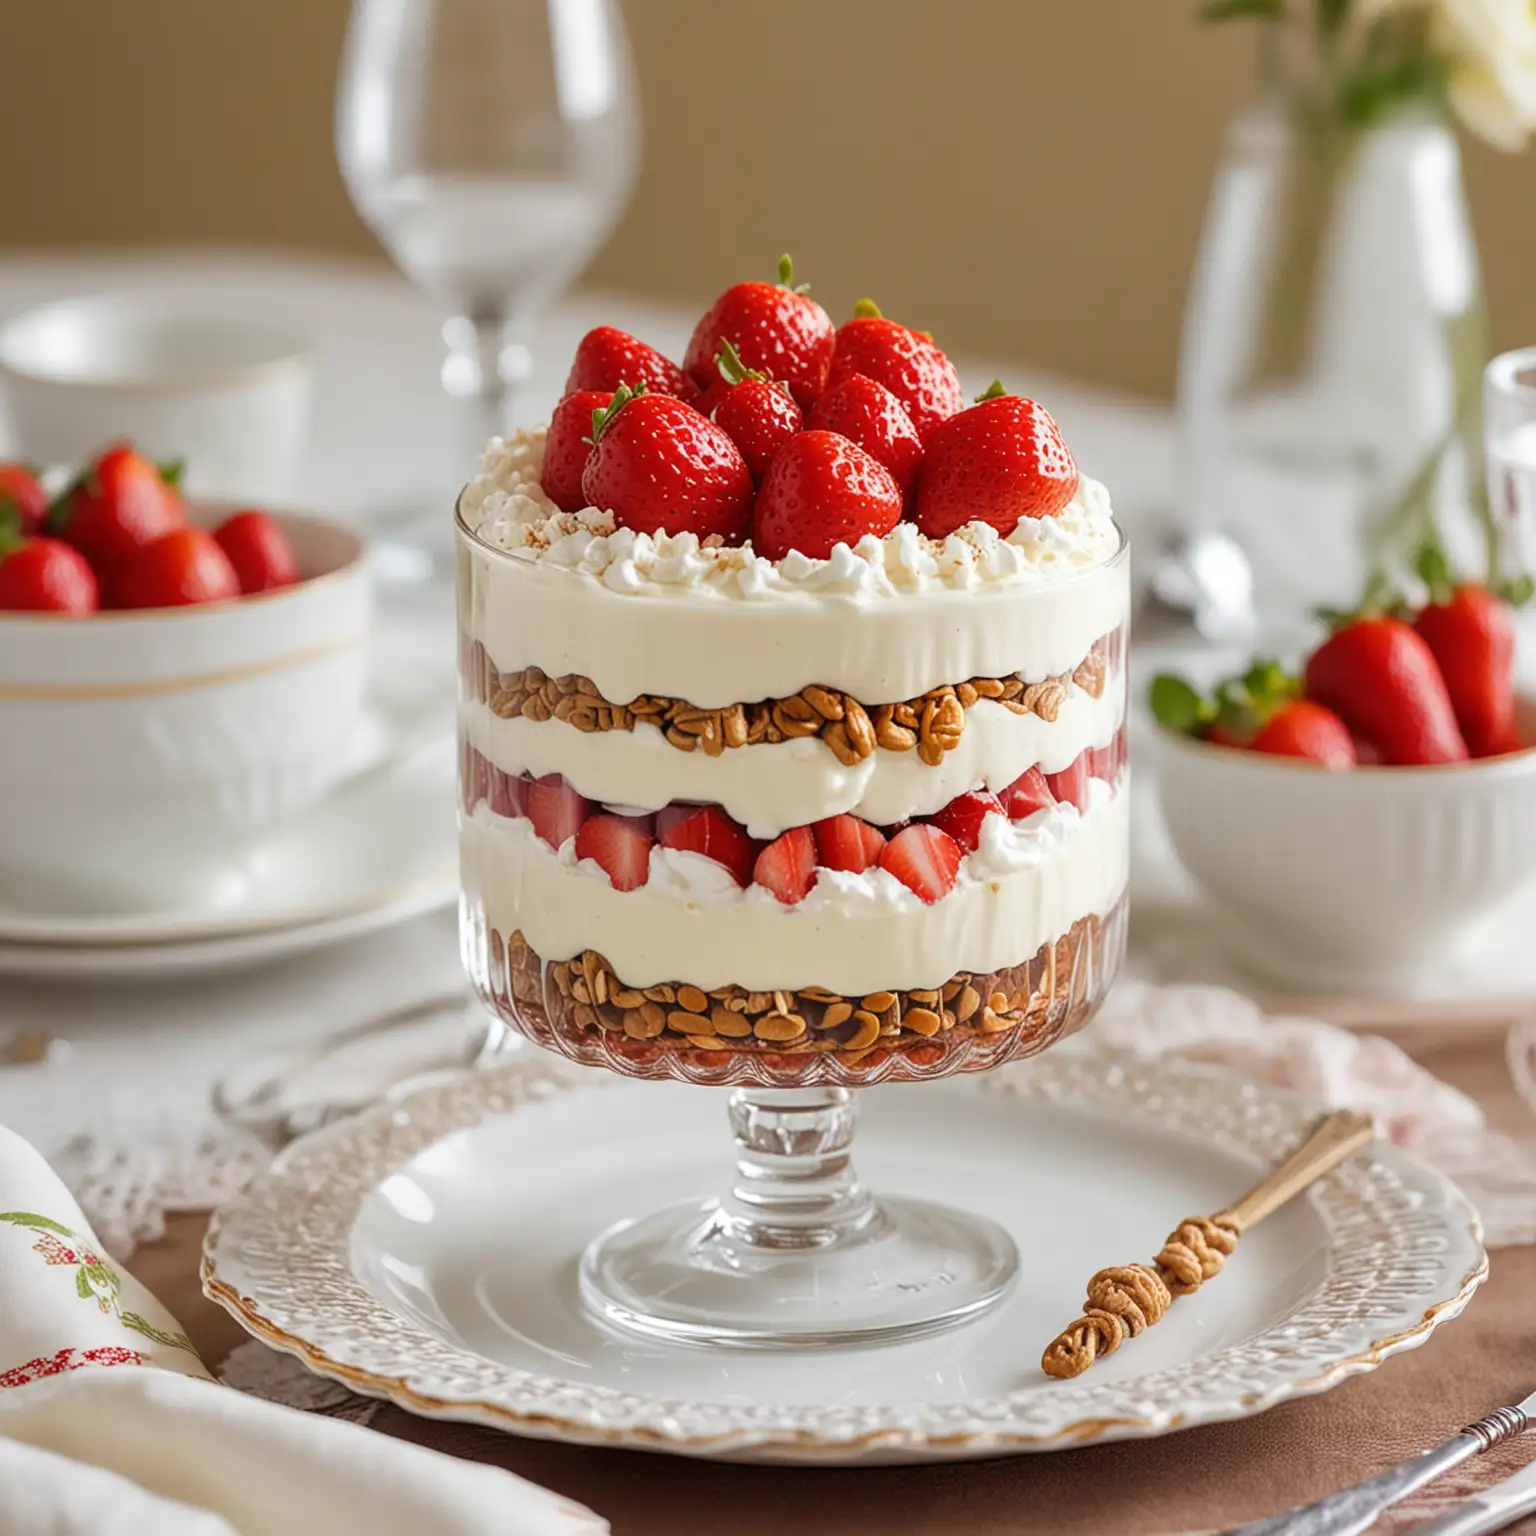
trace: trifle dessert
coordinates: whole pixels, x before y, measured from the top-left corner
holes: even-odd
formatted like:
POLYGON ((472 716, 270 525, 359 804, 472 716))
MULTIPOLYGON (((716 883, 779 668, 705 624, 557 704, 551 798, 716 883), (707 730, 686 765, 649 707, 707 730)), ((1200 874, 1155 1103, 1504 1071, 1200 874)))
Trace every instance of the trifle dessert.
POLYGON ((602 326, 583 339, 550 426, 493 442, 458 503, 463 789, 461 844, 466 961, 483 999, 514 1028, 573 1059, 634 1075, 746 1086, 733 1111, 738 1133, 804 1146, 807 1125, 851 1124, 846 1088, 987 1067, 1040 1050, 1086 1021, 1119 968, 1129 842, 1125 750, 1127 559, 1104 486, 1081 474, 1049 413, 997 384, 972 403, 937 345, 864 303, 838 328, 783 269, 780 283, 737 283, 701 318, 681 368, 636 339, 602 326))

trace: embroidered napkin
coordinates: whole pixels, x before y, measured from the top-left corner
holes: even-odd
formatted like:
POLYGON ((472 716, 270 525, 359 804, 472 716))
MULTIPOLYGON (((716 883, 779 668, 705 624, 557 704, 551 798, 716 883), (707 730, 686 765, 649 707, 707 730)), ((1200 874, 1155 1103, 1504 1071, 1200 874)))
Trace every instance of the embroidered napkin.
POLYGON ((364 1531, 377 1536, 600 1536, 609 1526, 588 1510, 500 1469, 469 1463, 347 1423, 267 1403, 214 1383, 176 1322, 142 1286, 108 1259, 63 1184, 29 1143, 0 1126, 0 1532, 45 1532, 58 1536, 291 1536, 310 1531, 364 1531))

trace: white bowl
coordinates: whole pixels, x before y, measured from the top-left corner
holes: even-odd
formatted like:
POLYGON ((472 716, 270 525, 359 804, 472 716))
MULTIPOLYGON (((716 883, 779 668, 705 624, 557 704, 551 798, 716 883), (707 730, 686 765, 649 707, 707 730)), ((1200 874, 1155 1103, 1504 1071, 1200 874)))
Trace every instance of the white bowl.
MULTIPOLYGON (((321 519, 281 515, 306 580, 291 588, 215 604, 84 617, 0 613, 0 776, 6 809, 0 817, 0 898, 28 912, 119 912, 213 903, 239 890, 241 856, 263 831, 314 803, 347 775, 365 690, 372 597, 364 544, 353 532, 321 519)), ((212 525, 230 509, 199 504, 193 518, 212 525)))
POLYGON ((0 328, 0 367, 17 451, 36 462, 78 464, 107 442, 126 437, 154 460, 185 459, 191 495, 265 502, 287 495, 302 445, 312 391, 313 359, 304 340, 284 330, 246 319, 176 310, 163 300, 104 296, 63 301, 16 316, 0 328))
MULTIPOLYGON (((1401 990, 1474 941, 1483 922, 1536 876, 1536 748, 1468 764, 1430 767, 1369 767, 1336 773, 1293 759, 1233 750, 1160 730, 1156 775, 1163 813, 1178 856, 1212 899, 1220 932, 1243 961, 1293 991, 1328 986, 1374 991, 1401 990)), ((1536 740, 1536 706, 1522 702, 1522 740, 1536 740)))

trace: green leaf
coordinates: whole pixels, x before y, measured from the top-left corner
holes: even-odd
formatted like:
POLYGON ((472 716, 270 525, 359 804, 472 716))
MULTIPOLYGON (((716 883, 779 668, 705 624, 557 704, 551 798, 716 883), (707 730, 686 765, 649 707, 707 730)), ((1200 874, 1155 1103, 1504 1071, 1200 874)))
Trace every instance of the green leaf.
POLYGON ((621 382, 607 407, 594 410, 592 416, 592 436, 588 441, 595 446, 600 437, 609 429, 621 410, 632 400, 648 393, 646 385, 643 381, 633 388, 621 382))
POLYGON ((973 398, 978 404, 991 399, 1006 397, 1009 393, 1000 380, 994 379, 986 391, 973 398))
POLYGON ((771 381, 771 376, 765 372, 747 367, 734 344, 728 339, 722 338, 720 351, 716 355, 716 364, 721 377, 727 382, 734 385, 751 380, 767 382, 771 381))
POLYGON ((89 1276, 84 1268, 79 1268, 76 1273, 76 1286, 77 1292, 81 1299, 93 1299, 94 1295, 89 1276))
POLYGON ((156 467, 161 480, 172 489, 180 492, 182 489, 186 466, 184 457, 159 462, 156 467))
POLYGON ((1256 18, 1275 20, 1284 15, 1284 0, 1203 0, 1197 11, 1198 20, 1209 22, 1222 22, 1235 19, 1256 18))
POLYGON ((1528 573, 1496 585, 1495 594, 1511 607, 1520 607, 1531 601, 1536 592, 1536 581, 1528 573))
POLYGON ((1210 722, 1214 715, 1210 705, 1187 680, 1174 674, 1159 674, 1153 678, 1149 690, 1149 705, 1156 720, 1166 729, 1185 734, 1195 734, 1210 722))
POLYGON ((48 1218, 27 1212, 16 1211, 0 1213, 0 1222, 22 1226, 41 1232, 46 1231, 68 1238, 73 1238, 75 1234, 68 1228, 48 1218))
POLYGON ((1441 604, 1449 600, 1456 585, 1455 577, 1445 553, 1437 539, 1427 540, 1418 551, 1414 569, 1428 590, 1431 603, 1441 604))
POLYGON ((119 1315, 119 1320, 124 1327, 164 1346, 185 1350, 196 1355, 196 1350, 188 1336, 182 1333, 172 1333, 158 1328, 136 1312, 124 1312, 119 1315))
POLYGON ((1240 681, 1246 704, 1252 711, 1265 718, 1283 704, 1300 696, 1302 689, 1300 681, 1292 675, 1275 659, 1256 659, 1240 681))

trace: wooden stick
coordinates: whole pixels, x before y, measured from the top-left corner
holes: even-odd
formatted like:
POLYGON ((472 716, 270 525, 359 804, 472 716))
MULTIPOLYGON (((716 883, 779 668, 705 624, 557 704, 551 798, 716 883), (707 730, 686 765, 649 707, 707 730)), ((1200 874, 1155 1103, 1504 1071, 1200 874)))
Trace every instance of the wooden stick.
POLYGON ((1152 1266, 1135 1264, 1100 1270, 1089 1282, 1084 1314, 1052 1342, 1041 1359, 1046 1374, 1063 1379, 1079 1376, 1100 1356, 1112 1353, 1128 1337, 1133 1337, 1162 1319, 1175 1296, 1190 1294, 1221 1269, 1241 1234, 1260 1222, 1375 1136, 1371 1117, 1343 1109, 1325 1118, 1296 1152, 1236 1202, 1211 1216, 1188 1218, 1171 1233, 1152 1266))

